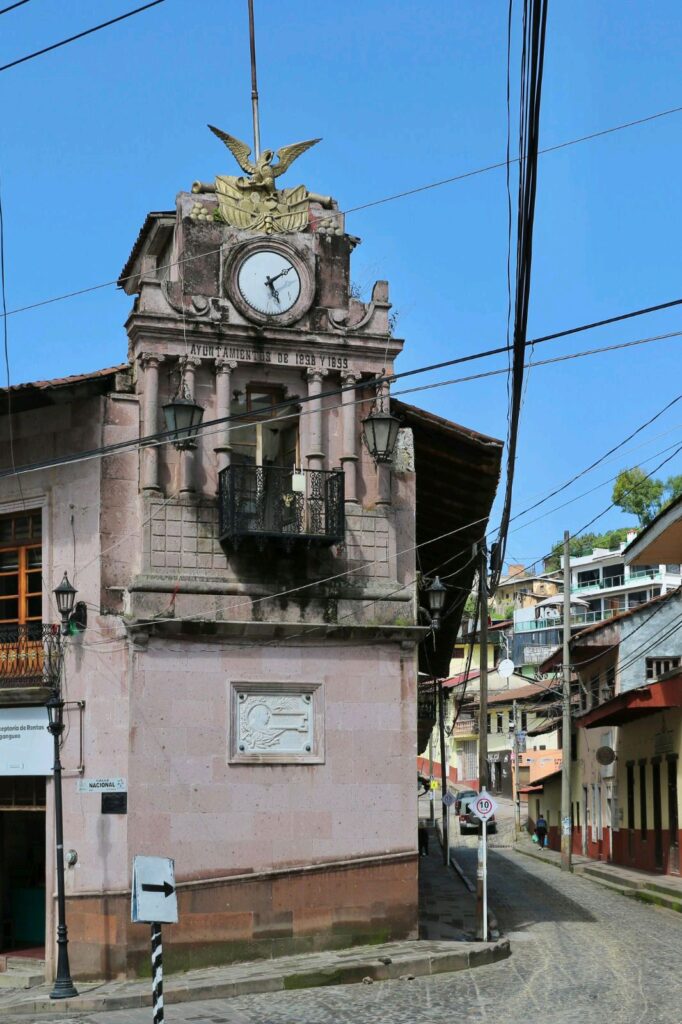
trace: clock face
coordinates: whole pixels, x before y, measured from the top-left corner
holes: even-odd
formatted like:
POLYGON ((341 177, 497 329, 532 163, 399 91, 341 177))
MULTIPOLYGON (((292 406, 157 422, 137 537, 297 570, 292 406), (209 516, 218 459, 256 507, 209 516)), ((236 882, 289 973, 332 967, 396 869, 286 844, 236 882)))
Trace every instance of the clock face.
POLYGON ((237 282, 240 294, 246 303, 257 312, 269 316, 276 316, 290 310, 298 300, 301 290, 301 283, 299 275, 292 262, 278 252, 263 249, 255 252, 245 258, 238 269, 237 282))

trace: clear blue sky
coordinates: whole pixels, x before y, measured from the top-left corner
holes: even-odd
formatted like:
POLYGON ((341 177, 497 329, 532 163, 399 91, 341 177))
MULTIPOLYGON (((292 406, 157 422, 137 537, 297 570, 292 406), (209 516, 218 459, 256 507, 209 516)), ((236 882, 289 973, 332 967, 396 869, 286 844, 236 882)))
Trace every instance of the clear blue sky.
MULTIPOLYGON (((75 44, 0 74, 3 125, 0 170, 5 217, 9 309, 118 276, 147 211, 173 208, 175 192, 233 169, 229 155, 204 126, 211 122, 244 139, 251 139, 246 0, 171 1, 75 44)), ((272 147, 320 135, 324 140, 296 165, 309 188, 336 196, 343 209, 500 160, 505 156, 506 2, 474 3, 462 0, 423 5, 406 0, 256 1, 263 144, 272 147)), ((541 334, 680 296, 682 114, 540 158, 530 335, 541 334)), ((354 256, 354 280, 365 288, 377 277, 388 278, 406 350, 397 367, 404 369, 503 343, 506 329, 506 191, 502 170, 351 215, 347 229, 364 240, 354 256)), ((628 0, 554 0, 550 4, 541 139, 544 146, 681 104, 682 8, 672 0, 646 5, 628 0)), ((522 416, 515 503, 517 510, 581 469, 680 391, 679 339, 531 371, 522 416)), ((13 382, 86 371, 125 360, 127 297, 113 288, 9 318, 13 382)), ((0 64, 137 6, 134 0, 72 0, 66 5, 36 0, 0 18, 0 64)), ((437 389, 406 399, 482 432, 505 437, 507 401, 505 377, 437 389)), ((573 531, 609 502, 610 483, 510 536, 508 557, 522 562, 540 556, 568 528, 573 531)), ((546 511, 671 444, 682 434, 682 402, 640 438, 648 443, 597 470, 540 511, 546 511)), ((537 348, 536 359, 682 328, 679 310, 537 348)), ((612 510, 595 528, 623 525, 628 519, 612 510)), ((474 364, 482 370, 505 364, 498 359, 474 364)), ((664 472, 682 472, 679 457, 664 472)), ((519 76, 517 55, 511 69, 514 86, 519 76)))

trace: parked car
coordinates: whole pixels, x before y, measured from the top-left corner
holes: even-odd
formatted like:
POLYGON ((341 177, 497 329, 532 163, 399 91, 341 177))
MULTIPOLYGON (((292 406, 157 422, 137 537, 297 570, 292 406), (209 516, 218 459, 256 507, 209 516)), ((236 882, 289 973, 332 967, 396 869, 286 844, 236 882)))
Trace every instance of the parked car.
POLYGON ((459 814, 461 809, 462 801, 468 798, 474 798, 478 795, 477 791, 470 789, 464 789, 456 792, 455 812, 459 814))
MULTIPOLYGON (((472 813, 471 806, 479 793, 473 793, 473 795, 467 796, 462 799, 459 814, 459 818, 460 834, 464 835, 472 833, 478 834, 481 826, 481 820, 472 813)), ((496 820, 494 815, 488 819, 487 826, 487 834, 496 833, 496 820)))

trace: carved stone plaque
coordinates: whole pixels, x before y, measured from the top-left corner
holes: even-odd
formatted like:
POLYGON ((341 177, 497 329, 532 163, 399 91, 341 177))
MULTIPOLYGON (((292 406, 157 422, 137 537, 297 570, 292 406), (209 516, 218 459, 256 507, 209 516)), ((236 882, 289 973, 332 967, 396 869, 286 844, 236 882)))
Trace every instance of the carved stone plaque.
POLYGON ((323 760, 323 725, 322 692, 320 685, 316 684, 232 682, 231 687, 231 716, 230 761, 264 763, 319 762, 323 760))

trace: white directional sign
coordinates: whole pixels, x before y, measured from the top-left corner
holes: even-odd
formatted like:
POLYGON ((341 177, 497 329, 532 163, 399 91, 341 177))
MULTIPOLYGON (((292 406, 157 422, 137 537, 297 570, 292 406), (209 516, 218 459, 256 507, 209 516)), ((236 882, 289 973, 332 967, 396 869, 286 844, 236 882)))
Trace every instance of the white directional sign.
POLYGON ((177 897, 175 889, 174 863, 172 859, 139 855, 134 858, 133 871, 131 918, 133 923, 145 922, 154 923, 178 923, 177 897))
POLYGON ((492 797, 486 792, 481 792, 478 796, 470 805, 472 813, 482 821, 487 821, 493 816, 498 806, 492 797))

